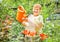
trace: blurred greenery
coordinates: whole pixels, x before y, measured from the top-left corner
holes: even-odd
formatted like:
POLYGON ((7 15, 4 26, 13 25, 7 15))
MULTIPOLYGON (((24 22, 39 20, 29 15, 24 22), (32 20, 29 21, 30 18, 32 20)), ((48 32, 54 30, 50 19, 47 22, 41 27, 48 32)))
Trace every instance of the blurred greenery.
MULTIPOLYGON (((3 40, 7 40, 7 41, 2 41, 0 40, 1 42, 25 42, 23 40, 19 40, 22 39, 24 35, 20 34, 21 31, 24 30, 24 28, 22 24, 18 22, 16 19, 17 9, 19 5, 22 5, 25 9, 26 10, 26 14, 30 15, 29 14, 32 14, 32 9, 34 4, 40 3, 39 4, 41 4, 42 7, 42 12, 41 13, 44 19, 44 27, 43 28, 43 32, 46 33, 49 37, 45 40, 43 42, 60 42, 60 20, 57 19, 55 20, 53 19, 54 18, 55 12, 54 11, 57 9, 57 5, 56 5, 56 2, 57 0, 55 1, 54 0, 2 0, 0 1, 0 21, 5 21, 6 18, 6 15, 9 15, 10 16, 10 18, 13 18, 13 21, 11 25, 11 29, 9 30, 10 33, 7 34, 8 36, 7 38, 9 38, 9 40, 6 39, 3 39, 3 40), (47 21, 47 19, 50 17, 51 20, 49 20, 47 21), (12 37, 15 36, 16 38, 12 37), (53 15, 54 14, 54 15, 53 15), (52 15, 52 16, 51 15, 52 15), (16 36, 17 36, 17 37, 16 36)), ((2 22, 0 22, 0 28, 4 28, 1 26, 2 22)), ((58 2, 60 3, 60 1, 58 0, 58 2)), ((59 18, 60 19, 58 16, 56 18, 59 18)), ((0 39, 1 39, 1 36, 0 39)), ((60 6, 60 5, 59 6, 60 6)), ((60 8, 60 7, 59 7, 60 8)))

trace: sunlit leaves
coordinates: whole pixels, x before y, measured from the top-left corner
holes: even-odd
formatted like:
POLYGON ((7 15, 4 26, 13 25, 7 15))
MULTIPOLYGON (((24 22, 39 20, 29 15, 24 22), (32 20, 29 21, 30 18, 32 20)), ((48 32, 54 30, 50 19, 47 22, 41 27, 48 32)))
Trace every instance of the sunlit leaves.
MULTIPOLYGON (((15 8, 17 9, 18 6, 21 5, 25 8, 27 14, 29 14, 33 13, 32 10, 34 4, 38 3, 42 5, 42 10, 41 14, 43 15, 44 23, 43 32, 47 34, 48 34, 49 38, 48 37, 45 41, 44 39, 44 42, 59 42, 60 38, 59 39, 60 35, 60 20, 53 20, 55 17, 53 16, 49 16, 53 14, 54 14, 54 10, 56 9, 56 5, 54 0, 2 0, 1 4, 0 2, 0 28, 2 28, 2 25, 5 25, 3 24, 2 23, 1 21, 4 21, 6 17, 6 15, 12 16, 8 19, 10 19, 12 17, 14 19, 12 25, 11 23, 12 27, 11 25, 10 37, 12 37, 14 35, 18 36, 17 37, 16 39, 11 38, 10 38, 10 42, 20 42, 22 40, 17 40, 17 39, 21 39, 21 35, 23 39, 24 38, 23 35, 20 34, 20 32, 25 28, 21 25, 23 24, 20 24, 17 20, 16 22, 16 18, 17 10, 12 9, 15 8), (51 17, 52 20, 48 20, 50 21, 45 20, 49 17, 51 17)), ((10 22, 6 22, 9 24, 10 24, 10 22)), ((58 16, 57 18, 59 18, 58 16)), ((59 1, 60 0, 58 0, 58 1, 59 1)), ((59 7, 60 7, 60 6, 59 5, 59 7)), ((5 24, 6 24, 6 23, 5 22, 5 24)), ((36 40, 37 42, 37 39, 36 40)), ((0 0, 0 1, 1 1, 1 0, 0 0)))

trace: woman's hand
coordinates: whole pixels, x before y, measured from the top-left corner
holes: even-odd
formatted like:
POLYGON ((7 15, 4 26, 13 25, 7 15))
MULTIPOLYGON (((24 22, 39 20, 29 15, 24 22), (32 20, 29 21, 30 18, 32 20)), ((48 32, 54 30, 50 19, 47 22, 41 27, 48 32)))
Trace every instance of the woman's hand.
POLYGON ((24 26, 29 26, 29 25, 28 21, 23 21, 22 24, 24 26))

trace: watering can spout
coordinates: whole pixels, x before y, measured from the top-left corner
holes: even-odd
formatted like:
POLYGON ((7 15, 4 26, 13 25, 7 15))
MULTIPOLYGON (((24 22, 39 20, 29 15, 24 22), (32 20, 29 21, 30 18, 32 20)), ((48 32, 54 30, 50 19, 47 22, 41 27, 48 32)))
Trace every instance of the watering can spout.
POLYGON ((23 7, 22 6, 18 6, 18 11, 24 13, 25 13, 25 11, 23 7))

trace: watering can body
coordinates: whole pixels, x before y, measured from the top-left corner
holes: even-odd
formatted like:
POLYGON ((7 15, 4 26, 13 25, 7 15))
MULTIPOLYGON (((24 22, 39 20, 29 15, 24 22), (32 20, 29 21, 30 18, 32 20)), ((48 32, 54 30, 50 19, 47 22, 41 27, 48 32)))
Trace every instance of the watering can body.
POLYGON ((25 9, 21 6, 19 6, 18 9, 17 13, 16 20, 22 23, 24 21, 23 18, 26 18, 26 13, 25 9))

